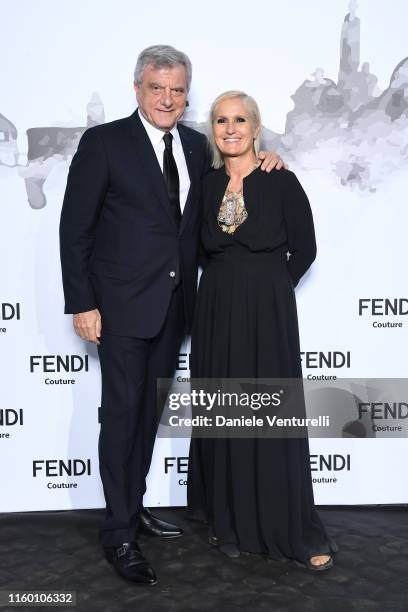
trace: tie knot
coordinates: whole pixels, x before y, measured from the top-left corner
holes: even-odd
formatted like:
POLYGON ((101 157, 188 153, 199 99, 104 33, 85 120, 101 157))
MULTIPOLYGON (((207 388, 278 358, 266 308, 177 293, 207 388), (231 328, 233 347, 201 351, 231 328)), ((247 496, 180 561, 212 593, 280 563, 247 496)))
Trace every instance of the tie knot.
POLYGON ((166 133, 163 137, 165 148, 171 151, 172 149, 172 143, 173 135, 170 133, 166 133))

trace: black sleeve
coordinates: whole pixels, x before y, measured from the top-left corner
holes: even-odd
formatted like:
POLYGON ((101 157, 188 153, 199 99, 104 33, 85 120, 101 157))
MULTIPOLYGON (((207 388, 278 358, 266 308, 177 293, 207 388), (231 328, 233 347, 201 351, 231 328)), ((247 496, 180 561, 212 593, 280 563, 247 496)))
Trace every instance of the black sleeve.
MULTIPOLYGON (((209 142, 206 136, 203 135, 204 153, 204 158, 202 178, 202 185, 201 196, 202 200, 201 204, 202 216, 206 214, 205 206, 206 196, 206 190, 207 182, 205 178, 208 173, 212 171, 212 155, 209 142)), ((205 251, 200 238, 199 255, 198 264, 204 271, 209 261, 209 259, 205 251)))
POLYGON ((60 252, 65 302, 65 313, 75 313, 88 311, 97 307, 89 279, 89 259, 93 248, 95 236, 95 229, 108 185, 108 165, 102 141, 97 129, 91 128, 84 133, 70 167, 60 220, 60 252))
POLYGON ((291 276, 294 286, 296 286, 301 278, 308 269, 316 257, 316 244, 312 212, 307 196, 296 176, 293 172, 289 171, 281 170, 284 174, 283 181, 283 205, 287 234, 290 257, 288 263, 289 272, 291 276))
POLYGON ((206 136, 203 135, 204 139, 204 158, 203 173, 203 177, 209 172, 212 170, 212 155, 209 142, 206 136))
POLYGON ((198 262, 198 266, 202 268, 202 270, 205 270, 209 262, 209 257, 204 248, 202 244, 201 239, 200 241, 198 262))

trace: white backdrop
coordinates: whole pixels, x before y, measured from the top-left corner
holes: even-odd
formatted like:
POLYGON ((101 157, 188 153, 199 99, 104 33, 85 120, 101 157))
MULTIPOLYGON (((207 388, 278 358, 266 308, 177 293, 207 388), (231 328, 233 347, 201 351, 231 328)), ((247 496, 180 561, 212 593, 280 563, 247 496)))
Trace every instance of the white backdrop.
MULTIPOLYGON (((389 2, 363 0, 359 3, 291 0, 286 3, 262 0, 252 7, 242 0, 210 0, 201 7, 185 2, 145 4, 128 0, 57 3, 50 1, 21 0, 0 10, 2 15, 0 98, 0 189, 2 213, 0 228, 0 374, 0 474, 2 491, 0 511, 102 507, 104 503, 98 472, 97 451, 100 378, 96 351, 73 335, 70 316, 64 316, 58 248, 58 223, 68 168, 80 134, 86 126, 128 115, 134 108, 132 74, 138 51, 151 44, 170 43, 188 53, 194 65, 193 84, 186 121, 200 129, 212 99, 227 88, 244 89, 258 100, 263 116, 265 145, 279 150, 303 183, 313 207, 318 243, 318 259, 297 290, 304 376, 373 377, 407 377, 407 301, 397 314, 385 310, 386 299, 408 299, 406 261, 408 126, 408 71, 406 35, 408 8, 404 0, 389 2), (319 367, 319 355, 332 358, 338 367, 319 367), (380 323, 403 324, 395 327, 375 327, 380 323), (359 314, 359 299, 369 306, 359 314)), ((400 469, 408 460, 407 439, 346 439, 310 440, 316 502, 321 504, 408 503, 408 484, 400 469), (332 466, 331 471, 320 464, 322 455, 332 466), (322 482, 327 477, 336 477, 336 482, 322 482)), ((146 505, 185 505, 188 440, 158 440, 145 501, 146 505)), ((181 351, 178 376, 188 376, 188 341, 181 351)))

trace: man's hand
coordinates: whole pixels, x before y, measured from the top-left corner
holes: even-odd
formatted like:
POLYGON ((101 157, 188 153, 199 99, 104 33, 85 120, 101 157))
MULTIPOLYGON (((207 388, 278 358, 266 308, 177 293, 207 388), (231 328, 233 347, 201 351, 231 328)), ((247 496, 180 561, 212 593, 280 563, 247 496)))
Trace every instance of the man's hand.
POLYGON ((102 327, 101 322, 101 318, 98 308, 93 310, 73 315, 73 323, 76 334, 84 340, 95 343, 99 345, 100 343, 99 339, 101 335, 101 331, 102 327))
POLYGON ((279 155, 274 152, 264 151, 260 151, 258 154, 258 158, 263 161, 260 169, 269 173, 275 167, 278 171, 283 167, 288 170, 288 165, 283 162, 279 155))

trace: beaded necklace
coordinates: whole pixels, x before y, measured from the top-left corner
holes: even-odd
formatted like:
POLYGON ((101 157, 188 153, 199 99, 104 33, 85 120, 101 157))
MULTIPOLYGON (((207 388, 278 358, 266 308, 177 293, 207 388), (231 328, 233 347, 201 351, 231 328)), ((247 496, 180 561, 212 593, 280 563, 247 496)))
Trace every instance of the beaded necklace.
MULTIPOLYGON (((247 219, 248 215, 245 205, 243 193, 243 188, 241 187, 239 191, 234 191, 227 189, 223 197, 221 205, 218 213, 217 220, 218 224, 222 231, 229 234, 233 234, 240 225, 247 219)), ((254 171, 259 165, 261 161, 257 160, 253 169, 254 171)))

